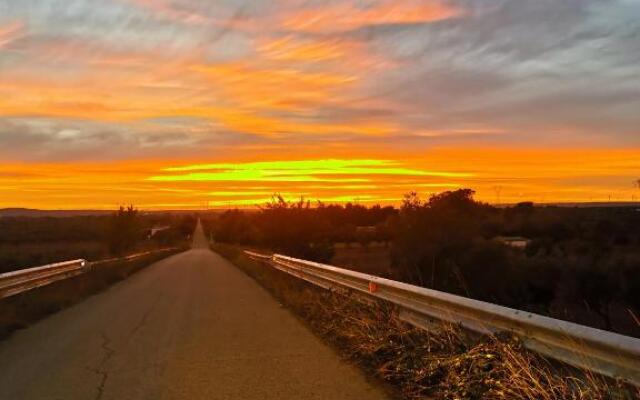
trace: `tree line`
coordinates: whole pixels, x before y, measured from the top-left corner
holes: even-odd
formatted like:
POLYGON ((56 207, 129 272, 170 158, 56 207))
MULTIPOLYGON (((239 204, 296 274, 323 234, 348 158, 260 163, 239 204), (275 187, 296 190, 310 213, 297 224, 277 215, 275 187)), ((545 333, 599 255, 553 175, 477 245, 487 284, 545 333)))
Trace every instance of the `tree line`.
POLYGON ((78 258, 93 260, 108 257, 120 256, 138 251, 144 251, 164 247, 171 247, 187 244, 196 224, 196 216, 189 214, 154 213, 141 212, 132 206, 122 207, 110 214, 79 216, 49 217, 0 217, 0 273, 12 270, 78 258), (164 226, 169 228, 150 235, 151 229, 157 226, 164 226))
POLYGON ((475 200, 473 190, 462 189, 435 194, 423 200, 415 193, 406 194, 400 208, 353 204, 339 205, 306 201, 288 202, 278 195, 257 211, 230 210, 204 221, 206 227, 216 241, 259 247, 293 256, 321 262, 331 262, 336 244, 381 242, 388 246, 392 265, 391 278, 464 296, 571 320, 629 334, 639 335, 640 281, 640 212, 634 207, 591 208, 540 206, 525 202, 512 206, 498 208, 475 200), (529 244, 523 249, 509 247, 500 237, 525 237, 529 244))

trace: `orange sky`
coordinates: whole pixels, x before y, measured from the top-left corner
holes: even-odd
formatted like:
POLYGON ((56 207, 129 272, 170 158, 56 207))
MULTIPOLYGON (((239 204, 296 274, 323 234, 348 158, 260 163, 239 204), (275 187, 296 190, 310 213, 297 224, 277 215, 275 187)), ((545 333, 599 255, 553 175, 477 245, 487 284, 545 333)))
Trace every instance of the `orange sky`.
POLYGON ((267 200, 276 191, 293 200, 299 196, 331 202, 357 201, 364 204, 397 204, 404 193, 414 190, 426 197, 432 193, 466 187, 477 189, 479 199, 490 202, 514 202, 530 200, 538 202, 573 201, 609 201, 629 201, 640 196, 630 181, 619 178, 638 168, 637 152, 633 150, 586 150, 446 149, 433 150, 423 156, 400 161, 384 159, 350 159, 253 161, 207 164, 207 160, 177 162, 168 168, 166 160, 105 162, 8 164, 0 167, 0 189, 6 194, 0 206, 27 205, 31 207, 72 209, 81 208, 109 209, 123 203, 132 203, 148 209, 171 209, 240 206, 252 207, 267 200), (518 171, 515 175, 504 171, 518 171))
POLYGON ((639 10, 621 0, 607 8, 527 4, 515 1, 490 7, 484 2, 388 0, 311 2, 302 0, 197 2, 193 0, 122 0, 70 2, 64 11, 33 0, 0 5, 0 207, 65 208, 112 208, 125 202, 152 209, 247 206, 262 202, 275 192, 325 201, 397 204, 406 192, 414 190, 424 194, 464 187, 475 188, 480 199, 493 202, 623 201, 640 198, 640 192, 633 182, 640 177, 640 75, 630 54, 638 51, 627 39, 640 25, 626 15, 639 10), (590 35, 610 44, 608 53, 599 54, 590 35), (559 15, 554 21, 542 18, 551 11, 559 15))

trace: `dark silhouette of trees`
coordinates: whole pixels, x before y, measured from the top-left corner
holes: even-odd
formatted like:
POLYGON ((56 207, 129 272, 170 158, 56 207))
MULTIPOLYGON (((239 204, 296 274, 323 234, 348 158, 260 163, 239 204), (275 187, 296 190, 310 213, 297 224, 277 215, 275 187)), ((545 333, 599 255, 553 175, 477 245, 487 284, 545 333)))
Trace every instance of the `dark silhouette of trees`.
POLYGON ((329 221, 320 217, 319 213, 312 209, 310 201, 301 198, 296 202, 288 202, 281 196, 277 194, 272 197, 271 201, 264 206, 258 214, 256 223, 260 231, 261 242, 267 246, 277 251, 294 256, 327 263, 333 257, 333 246, 327 238, 331 229, 329 221))
POLYGON ((93 241, 101 241, 105 239, 106 228, 109 218, 106 216, 72 216, 70 217, 0 217, 0 244, 34 243, 41 242, 78 241, 78 242, 93 241))
POLYGON ((227 211, 210 222, 211 231, 217 241, 252 245, 292 256, 323 262, 331 262, 335 244, 361 243, 355 254, 371 242, 389 242, 392 267, 388 275, 395 279, 477 299, 576 321, 629 334, 640 334, 640 327, 632 320, 639 317, 640 295, 640 214, 635 207, 575 207, 537 206, 531 202, 523 202, 511 207, 496 208, 475 200, 473 191, 468 188, 436 194, 423 201, 415 192, 406 194, 399 210, 391 207, 313 203, 302 198, 296 202, 288 202, 278 195, 256 212, 227 211), (505 236, 523 237, 529 242, 525 249, 513 248, 497 238, 505 236), (631 322, 621 325, 623 318, 631 322))
POLYGON ((399 268, 399 272, 405 279, 435 288, 454 286, 461 288, 466 287, 465 278, 460 272, 460 258, 480 232, 480 219, 477 215, 488 206, 473 201, 473 190, 462 189, 434 195, 427 201, 422 201, 415 192, 406 195, 396 221, 392 253, 394 264, 399 268))
POLYGON ((258 243, 258 235, 253 216, 239 210, 228 210, 218 217, 211 225, 211 232, 215 241, 227 243, 239 243, 252 245, 258 243))
POLYGON ((321 202, 313 203, 303 198, 294 202, 287 201, 280 194, 274 194, 269 202, 261 207, 258 212, 247 212, 236 210, 227 211, 208 223, 210 231, 216 241, 231 243, 237 243, 267 247, 277 252, 321 262, 329 262, 334 254, 334 244, 360 241, 368 243, 372 241, 388 241, 390 233, 386 221, 397 212, 393 207, 374 206, 370 207, 349 203, 345 205, 327 205, 321 202))
POLYGON ((121 255, 136 247, 139 241, 143 239, 144 235, 139 218, 139 211, 131 205, 125 208, 122 205, 117 212, 113 214, 109 222, 107 238, 110 252, 115 255, 121 255))
POLYGON ((159 231, 155 232, 151 238, 151 242, 157 247, 176 247, 181 245, 188 244, 189 240, 195 229, 197 221, 196 216, 191 214, 183 215, 160 214, 147 219, 149 221, 141 220, 142 224, 147 228, 148 236, 151 236, 151 228, 156 227, 161 227, 166 228, 159 231))
POLYGON ((628 308, 627 312, 637 315, 640 280, 638 272, 640 268, 640 230, 640 214, 632 208, 584 208, 536 207, 531 203, 521 203, 511 208, 497 209, 473 200, 473 192, 468 189, 434 195, 427 201, 423 201, 414 193, 408 194, 394 223, 392 254, 394 268, 400 279, 452 293, 522 309, 548 313, 554 310, 585 309, 597 318, 578 320, 607 329, 614 329, 614 310, 618 310, 616 318, 620 318, 621 304, 628 308), (491 238, 502 235, 523 236, 532 240, 524 251, 511 248, 491 238))

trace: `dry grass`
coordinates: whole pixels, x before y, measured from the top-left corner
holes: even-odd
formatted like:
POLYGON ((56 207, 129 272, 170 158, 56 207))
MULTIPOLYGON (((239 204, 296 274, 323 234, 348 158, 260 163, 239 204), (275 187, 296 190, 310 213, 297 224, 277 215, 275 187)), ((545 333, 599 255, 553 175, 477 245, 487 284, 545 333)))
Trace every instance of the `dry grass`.
POLYGON ((149 265, 178 251, 178 250, 170 252, 163 252, 142 257, 129 261, 119 261, 102 264, 86 273, 4 299, 0 299, 0 339, 6 338, 14 331, 28 326, 42 318, 81 301, 87 297, 105 289, 114 283, 122 280, 149 265))
POLYGON ((486 337, 471 337, 455 326, 445 325, 428 332, 409 325, 400 320, 393 309, 382 303, 367 304, 356 298, 320 289, 263 264, 245 258, 237 247, 216 245, 215 250, 228 258, 264 286, 306 322, 312 330, 370 373, 392 385, 400 397, 406 399, 540 399, 544 400, 571 399, 579 400, 638 399, 640 394, 637 388, 631 388, 586 372, 578 372, 562 368, 526 350, 517 338, 508 336, 486 337))

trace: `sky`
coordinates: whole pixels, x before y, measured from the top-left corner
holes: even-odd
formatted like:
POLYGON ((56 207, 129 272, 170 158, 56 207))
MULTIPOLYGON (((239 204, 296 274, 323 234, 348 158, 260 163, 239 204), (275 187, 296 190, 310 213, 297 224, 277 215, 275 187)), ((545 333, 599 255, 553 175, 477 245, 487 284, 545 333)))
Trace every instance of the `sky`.
POLYGON ((107 209, 130 203, 144 209, 256 206, 277 192, 290 199, 303 197, 331 202, 398 204, 405 192, 416 191, 422 195, 460 188, 474 188, 478 199, 494 203, 602 201, 640 199, 640 127, 640 0, 46 0, 0 0, 0 206, 57 209, 107 209))

